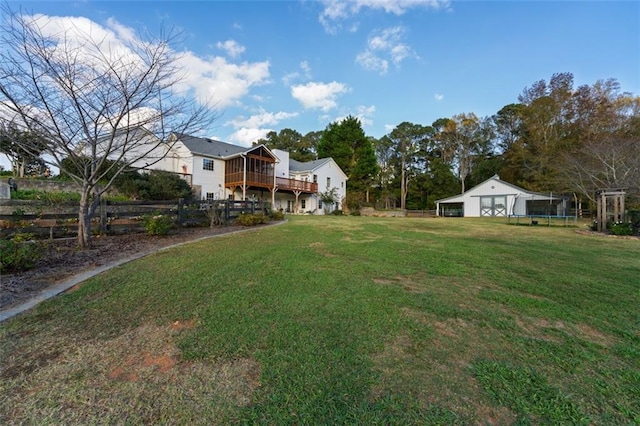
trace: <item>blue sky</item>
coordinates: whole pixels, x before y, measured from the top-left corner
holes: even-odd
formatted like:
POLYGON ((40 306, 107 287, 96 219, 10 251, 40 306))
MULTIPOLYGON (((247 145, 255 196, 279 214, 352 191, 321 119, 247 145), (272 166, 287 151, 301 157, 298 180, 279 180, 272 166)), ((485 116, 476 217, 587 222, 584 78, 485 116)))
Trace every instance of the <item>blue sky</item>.
POLYGON ((206 136, 245 146, 272 130, 291 128, 303 133, 320 129, 348 115, 359 116, 366 134, 380 138, 404 120, 426 125, 439 118, 467 112, 486 117, 515 101, 524 88, 557 72, 573 72, 576 86, 595 83, 599 79, 616 78, 624 91, 640 95, 640 2, 554 1, 484 1, 360 0, 348 2, 306 1, 199 1, 193 2, 149 1, 105 2, 84 1, 10 2, 10 6, 53 18, 72 17, 79 28, 99 28, 116 33, 147 31, 157 35, 161 27, 181 29, 184 40, 177 49, 184 53, 183 64, 189 72, 185 84, 198 93, 212 95, 221 114, 206 136))

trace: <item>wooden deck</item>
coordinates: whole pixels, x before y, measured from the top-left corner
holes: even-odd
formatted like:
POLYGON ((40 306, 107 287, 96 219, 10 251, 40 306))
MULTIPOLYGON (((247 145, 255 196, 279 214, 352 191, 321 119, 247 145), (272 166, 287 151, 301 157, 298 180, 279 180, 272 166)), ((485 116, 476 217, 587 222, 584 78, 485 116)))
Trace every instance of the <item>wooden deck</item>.
MULTIPOLYGON (((317 193, 318 189, 317 183, 299 180, 278 177, 276 180, 277 189, 281 191, 299 191, 303 193, 317 193)), ((257 173, 247 172, 246 177, 246 183, 248 187, 272 189, 273 187, 273 176, 271 175, 257 173)), ((235 173, 229 173, 225 175, 225 183, 226 187, 241 187, 243 184, 243 172, 237 172, 235 173)))
POLYGON ((281 178, 276 178, 276 182, 278 190, 289 191, 298 191, 306 193, 317 193, 318 187, 317 183, 285 178, 281 178))

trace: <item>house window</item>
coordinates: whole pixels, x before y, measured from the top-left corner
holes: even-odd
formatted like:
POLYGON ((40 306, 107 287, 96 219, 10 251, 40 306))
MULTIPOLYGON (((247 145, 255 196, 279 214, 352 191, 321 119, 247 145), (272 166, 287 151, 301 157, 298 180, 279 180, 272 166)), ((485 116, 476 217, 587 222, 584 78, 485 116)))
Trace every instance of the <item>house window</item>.
POLYGON ((306 200, 304 199, 302 200, 301 201, 301 207, 303 210, 306 209, 306 200))
POLYGON ((318 200, 318 209, 322 209, 322 201, 320 200, 318 200))
POLYGON ((210 202, 215 200, 215 193, 206 192, 206 200, 210 202))
POLYGON ((203 160, 203 170, 214 171, 214 160, 213 160, 205 158, 203 160))
POLYGON ((318 177, 315 173, 313 176, 313 182, 316 183, 318 182, 318 177))
POLYGON ((344 188, 344 181, 341 181, 341 187, 344 188))
POLYGON ((331 178, 329 177, 327 177, 326 182, 326 187, 329 188, 330 188, 331 182, 331 178))

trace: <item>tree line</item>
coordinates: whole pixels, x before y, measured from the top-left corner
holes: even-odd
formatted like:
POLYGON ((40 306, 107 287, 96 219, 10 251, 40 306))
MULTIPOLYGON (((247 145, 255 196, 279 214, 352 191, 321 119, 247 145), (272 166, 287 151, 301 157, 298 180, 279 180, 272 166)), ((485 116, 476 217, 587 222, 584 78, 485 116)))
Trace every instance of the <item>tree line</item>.
MULTIPOLYGON (((436 120, 431 125, 404 122, 380 139, 365 135, 359 120, 351 116, 303 136, 292 128, 270 133, 257 143, 290 151, 292 159, 303 161, 332 156, 349 177, 347 206, 354 209, 365 204, 416 209, 433 208, 436 199, 459 193, 496 173, 509 182, 537 191, 574 192, 585 200, 593 200, 595 191, 604 188, 626 189, 631 203, 639 204, 640 98, 621 91, 618 81, 612 79, 574 88, 573 74, 560 73, 525 88, 516 103, 505 106, 493 116, 481 118, 470 112, 436 120)), ((49 165, 57 168, 77 185, 80 194, 78 238, 79 247, 91 246, 91 221, 102 196, 126 172, 142 162, 148 170, 168 152, 175 141, 168 137, 170 133, 199 134, 218 118, 213 102, 199 102, 190 93, 178 90, 185 76, 177 61, 180 39, 175 32, 161 32, 160 36, 128 37, 117 45, 92 33, 81 34, 71 27, 52 33, 46 30, 47 18, 2 4, 0 10, 5 18, 0 32, 0 150, 10 157, 14 174, 45 174, 49 165)))
MULTIPOLYGON (((505 106, 492 116, 480 117, 473 113, 461 113, 448 118, 439 118, 429 125, 402 122, 381 139, 366 135, 359 120, 352 116, 329 124, 324 130, 302 133, 289 128, 271 132, 254 143, 288 151, 291 159, 303 162, 331 156, 349 177, 347 205, 353 210, 367 204, 381 208, 434 209, 436 199, 459 194, 496 174, 506 181, 533 191, 574 193, 584 202, 595 201, 595 191, 602 189, 625 189, 631 206, 640 205, 640 97, 621 91, 619 84, 614 78, 575 88, 572 73, 557 73, 547 81, 541 80, 524 89, 517 102, 505 106)), ((11 160, 14 176, 43 175, 47 170, 40 156, 47 144, 30 131, 6 125, 0 126, 0 150, 11 160)))
POLYGON ((492 116, 480 117, 473 113, 462 113, 427 124, 402 122, 381 139, 365 135, 359 120, 352 116, 330 124, 323 130, 303 134, 288 128, 272 132, 254 143, 288 151, 293 160, 306 161, 331 156, 349 177, 347 205, 352 209, 364 205, 373 205, 383 208, 434 209, 436 199, 459 194, 496 174, 506 181, 533 191, 571 193, 586 203, 595 201, 595 192, 601 189, 625 189, 630 205, 640 205, 640 97, 622 91, 617 80, 609 79, 575 87, 572 73, 556 73, 548 81, 540 80, 525 88, 514 103, 505 106, 492 116))

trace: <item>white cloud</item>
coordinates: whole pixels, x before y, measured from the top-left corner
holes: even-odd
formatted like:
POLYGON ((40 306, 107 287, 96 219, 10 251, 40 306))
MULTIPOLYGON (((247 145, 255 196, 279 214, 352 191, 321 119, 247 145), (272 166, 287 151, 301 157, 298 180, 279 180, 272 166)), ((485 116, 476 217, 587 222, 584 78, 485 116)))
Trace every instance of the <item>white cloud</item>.
POLYGON ((356 63, 360 64, 364 69, 378 72, 384 75, 388 70, 388 64, 390 59, 397 67, 404 59, 417 56, 410 47, 403 43, 404 35, 404 29, 401 27, 393 27, 379 31, 373 32, 369 37, 366 49, 356 56, 356 63))
POLYGON ((311 77, 311 68, 307 61, 302 61, 300 64, 300 68, 302 72, 296 71, 285 75, 282 79, 284 86, 290 86, 294 80, 309 80, 311 77))
MULTIPOLYGON (((449 9, 450 0, 351 0, 347 1, 339 0, 322 0, 324 8, 319 17, 319 21, 328 33, 335 33, 342 28, 341 21, 345 21, 356 15, 363 9, 381 10, 385 13, 400 15, 411 9, 418 8, 433 9, 437 10, 442 9, 449 9)), ((352 25, 349 29, 357 28, 352 25)))
POLYGON ((440 101, 444 99, 444 95, 439 93, 437 93, 434 95, 434 99, 438 101, 440 101))
POLYGON ((230 135, 229 139, 244 146, 249 146, 255 141, 266 136, 273 129, 269 128, 265 128, 262 126, 275 126, 281 121, 287 119, 297 117, 299 113, 278 112, 274 113, 265 111, 264 109, 260 109, 258 114, 255 114, 247 118, 241 116, 229 121, 224 125, 231 125, 237 130, 230 135))
POLYGON ((227 55, 232 58, 236 58, 246 51, 245 47, 233 40, 228 40, 224 42, 217 42, 216 47, 227 52, 227 55))
MULTIPOLYGON (((252 87, 269 83, 269 61, 233 63, 220 56, 204 57, 188 52, 169 52, 178 54, 177 63, 184 73, 184 78, 175 88, 178 92, 192 94, 203 104, 213 102, 218 108, 238 103, 241 98, 247 95, 252 87)), ((143 46, 145 42, 137 38, 135 31, 119 23, 113 18, 107 19, 105 27, 84 17, 61 17, 41 15, 26 17, 40 28, 44 35, 50 37, 57 42, 60 47, 68 46, 80 49, 78 60, 94 65, 96 55, 105 55, 114 62, 134 63, 141 61, 128 46, 143 46)), ((245 48, 230 40, 221 45, 231 55, 240 53, 245 48)))
POLYGON ((230 135, 229 139, 231 142, 235 142, 242 146, 248 147, 252 145, 253 142, 265 137, 272 129, 241 128, 240 128, 236 131, 230 135))
POLYGON ((363 126, 369 126, 373 125, 373 121, 372 117, 374 114, 376 109, 373 105, 371 106, 358 106, 356 109, 357 113, 347 113, 334 118, 330 120, 327 116, 325 121, 340 123, 349 116, 357 118, 363 126))
POLYGON ((58 55, 64 55, 66 51, 73 50, 77 56, 73 59, 95 66, 103 65, 107 62, 97 58, 106 57, 111 64, 118 62, 129 65, 141 63, 141 59, 134 53, 131 47, 140 46, 147 44, 137 38, 133 30, 120 24, 114 18, 109 18, 103 26, 83 17, 65 17, 49 16, 40 14, 23 17, 30 25, 40 30, 43 36, 48 38, 52 43, 48 47, 53 56, 58 55))
POLYGON ((388 70, 388 61, 379 57, 370 50, 366 50, 356 56, 356 63, 360 64, 364 69, 377 72, 381 74, 386 74, 388 70))
POLYGON ((226 124, 231 125, 236 128, 257 128, 266 125, 276 125, 281 121, 287 119, 297 117, 299 113, 278 112, 274 113, 266 111, 262 108, 259 113, 251 116, 248 118, 238 117, 226 123, 226 124))
POLYGON ((327 111, 337 106, 337 97, 350 91, 350 88, 344 84, 333 81, 330 83, 317 83, 313 82, 302 85, 292 86, 291 91, 292 97, 298 100, 302 104, 304 108, 309 109, 317 108, 323 111, 327 111))
POLYGON ((266 84, 268 81, 270 65, 268 61, 251 63, 246 62, 238 64, 230 63, 221 57, 204 58, 197 56, 191 52, 186 52, 180 60, 187 74, 179 87, 183 90, 193 92, 201 102, 214 101, 218 107, 224 107, 237 103, 243 96, 247 95, 251 87, 266 84))
POLYGON ((372 105, 370 106, 361 106, 357 107, 357 111, 356 116, 359 119, 363 126, 369 126, 373 125, 373 118, 376 108, 372 105))
POLYGON ((311 70, 311 68, 307 61, 303 61, 300 63, 300 67, 304 72, 306 76, 310 76, 311 70))

